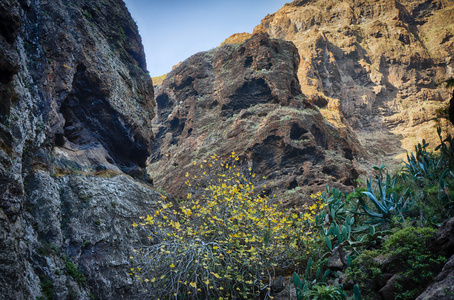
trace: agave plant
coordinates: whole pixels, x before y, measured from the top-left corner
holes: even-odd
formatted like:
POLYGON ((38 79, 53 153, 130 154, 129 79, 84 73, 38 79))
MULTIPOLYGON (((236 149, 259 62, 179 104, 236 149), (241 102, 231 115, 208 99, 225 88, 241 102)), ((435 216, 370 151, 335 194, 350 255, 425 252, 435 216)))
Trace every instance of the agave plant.
POLYGON ((406 167, 406 173, 410 175, 422 185, 428 183, 433 186, 439 186, 438 198, 444 205, 449 216, 454 208, 454 198, 453 200, 449 193, 451 187, 452 190, 452 179, 454 176, 452 169, 454 165, 454 147, 452 147, 453 139, 450 134, 445 138, 443 138, 441 128, 437 127, 437 132, 441 143, 435 148, 435 151, 440 151, 440 155, 438 156, 428 152, 426 149, 428 145, 423 139, 422 143, 415 147, 416 155, 413 154, 407 155, 408 161, 405 163, 406 167))
POLYGON ((411 175, 415 179, 422 180, 420 179, 427 178, 431 180, 437 179, 437 174, 439 174, 439 170, 443 167, 445 163, 443 158, 436 158, 432 156, 430 152, 427 151, 428 144, 423 138, 422 144, 418 143, 415 147, 415 154, 413 153, 407 154, 407 162, 403 162, 405 163, 407 173, 411 175))
POLYGON ((411 199, 410 196, 406 196, 408 189, 400 196, 394 190, 397 179, 396 176, 393 180, 390 175, 386 171, 386 179, 383 183, 382 170, 385 166, 383 165, 379 168, 375 166, 373 168, 379 171, 376 182, 378 194, 376 194, 372 185, 372 179, 367 179, 367 191, 363 192, 373 204, 375 208, 369 207, 365 200, 361 198, 357 200, 367 216, 368 215, 373 219, 372 223, 379 223, 385 221, 390 221, 392 216, 399 215, 403 219, 403 215, 406 210, 411 199))
MULTIPOLYGON (((353 294, 351 297, 347 297, 347 294, 343 291, 342 286, 335 286, 326 284, 326 279, 329 274, 329 270, 326 271, 323 276, 318 277, 316 274, 316 278, 312 281, 307 278, 307 272, 311 265, 309 264, 303 279, 300 279, 296 272, 293 275, 293 282, 295 286, 296 290, 297 300, 310 299, 328 299, 326 300, 335 299, 348 299, 361 300, 361 293, 357 285, 354 286, 353 294)), ((320 274, 322 273, 320 266, 316 273, 320 270, 320 274)), ((289 297, 290 300, 290 294, 289 297)))
POLYGON ((306 270, 301 279, 296 272, 294 273, 292 278, 295 286, 297 295, 297 299, 306 299, 309 295, 311 290, 316 283, 321 284, 326 283, 328 277, 330 273, 330 270, 323 271, 321 266, 318 267, 314 277, 312 266, 313 261, 311 257, 307 262, 306 270))
POLYGON ((310 299, 317 300, 339 300, 345 298, 342 296, 344 296, 342 292, 339 287, 327 285, 316 285, 309 294, 310 299))
MULTIPOLYGON (((344 267, 348 267, 352 255, 344 256, 344 249, 352 250, 356 252, 361 247, 375 243, 377 239, 383 238, 388 233, 385 231, 376 231, 375 227, 370 225, 360 226, 355 225, 355 214, 366 214, 357 211, 361 206, 355 202, 350 203, 345 199, 349 196, 341 192, 337 189, 330 189, 327 186, 327 193, 323 192, 321 197, 327 205, 325 209, 318 214, 315 219, 315 223, 316 227, 320 233, 320 240, 325 243, 329 251, 322 256, 322 259, 332 256, 335 252, 339 252, 344 267)), ((362 192, 358 190, 357 195, 361 199, 362 192)))

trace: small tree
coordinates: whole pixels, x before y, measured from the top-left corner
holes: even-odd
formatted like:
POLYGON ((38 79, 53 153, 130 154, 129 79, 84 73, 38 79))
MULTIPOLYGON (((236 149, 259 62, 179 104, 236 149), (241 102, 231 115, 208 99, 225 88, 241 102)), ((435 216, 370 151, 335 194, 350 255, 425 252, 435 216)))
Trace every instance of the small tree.
POLYGON ((149 231, 150 245, 142 245, 133 259, 135 265, 130 274, 136 278, 143 287, 143 291, 155 299, 247 299, 270 296, 270 286, 277 268, 291 265, 307 248, 308 243, 314 239, 307 221, 313 218, 316 212, 315 208, 304 214, 280 210, 280 201, 273 195, 266 197, 257 186, 256 176, 251 169, 243 173, 236 164, 239 159, 233 152, 229 161, 222 161, 215 155, 206 160, 192 163, 199 171, 191 176, 187 174, 188 179, 186 183, 191 190, 184 202, 178 205, 167 202, 164 196, 155 213, 142 218, 141 222, 132 224, 149 231))

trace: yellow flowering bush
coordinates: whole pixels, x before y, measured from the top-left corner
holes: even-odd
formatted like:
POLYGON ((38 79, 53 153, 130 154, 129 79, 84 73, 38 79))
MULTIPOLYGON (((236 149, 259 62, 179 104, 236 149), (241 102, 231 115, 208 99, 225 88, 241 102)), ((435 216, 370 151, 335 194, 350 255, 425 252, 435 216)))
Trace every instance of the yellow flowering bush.
POLYGON ((295 259, 302 255, 313 238, 310 226, 318 209, 312 205, 305 213, 285 212, 279 209, 280 203, 275 195, 265 196, 262 191, 266 189, 266 185, 258 187, 258 182, 251 169, 242 172, 236 164, 239 159, 233 152, 228 161, 222 161, 215 155, 200 162, 194 162, 194 169, 199 170, 191 175, 187 174, 188 179, 186 183, 190 191, 183 203, 173 204, 163 196, 154 214, 142 217, 139 223, 132 224, 148 231, 150 244, 141 246, 133 259, 136 265, 130 272, 143 286, 144 292, 156 299, 234 299, 270 298, 269 286, 275 275, 276 269, 291 267, 295 259))

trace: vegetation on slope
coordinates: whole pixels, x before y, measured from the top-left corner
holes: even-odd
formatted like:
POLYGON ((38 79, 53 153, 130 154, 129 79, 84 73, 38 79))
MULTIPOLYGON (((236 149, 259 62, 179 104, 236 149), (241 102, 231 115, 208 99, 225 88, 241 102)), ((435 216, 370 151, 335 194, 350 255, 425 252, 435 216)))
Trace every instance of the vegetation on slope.
POLYGON ((242 33, 236 33, 232 35, 220 44, 222 46, 226 44, 238 44, 243 42, 253 36, 252 35, 252 34, 244 32, 242 33))
POLYGON ((279 210, 279 200, 274 195, 265 193, 266 189, 250 170, 241 170, 234 164, 239 158, 233 153, 229 162, 220 161, 217 156, 194 164, 200 166, 199 174, 187 174, 187 185, 193 189, 184 201, 173 203, 164 198, 154 216, 148 215, 132 225, 149 232, 149 241, 143 242, 132 261, 134 265, 130 273, 143 288, 143 292, 156 298, 171 299, 272 299, 273 295, 284 288, 280 275, 287 276, 295 288, 297 299, 374 299, 391 273, 395 279, 392 292, 395 299, 413 299, 427 286, 447 260, 429 245, 437 226, 454 215, 454 172, 454 153, 451 135, 443 139, 439 128, 440 145, 436 149, 439 153, 429 153, 425 141, 415 147, 415 153, 410 154, 401 172, 390 176, 384 166, 374 167, 376 175, 352 193, 346 193, 330 188, 311 196, 311 204, 285 211, 279 210), (338 255, 338 266, 334 269, 332 259, 338 255))
POLYGON ((167 73, 160 76, 154 77, 152 77, 152 81, 154 86, 162 84, 163 80, 167 77, 167 73))

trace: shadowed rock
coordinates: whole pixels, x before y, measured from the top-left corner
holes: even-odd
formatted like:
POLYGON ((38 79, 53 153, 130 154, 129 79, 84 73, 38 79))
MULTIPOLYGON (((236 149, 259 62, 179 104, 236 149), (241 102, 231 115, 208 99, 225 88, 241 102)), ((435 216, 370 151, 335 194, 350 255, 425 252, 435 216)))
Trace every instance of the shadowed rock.
MULTIPOLYGON (((367 155, 359 145, 353 132, 346 127, 341 131, 330 125, 301 92, 296 74, 299 61, 297 51, 292 43, 272 39, 266 34, 259 34, 239 44, 227 44, 211 51, 199 53, 189 58, 171 72, 156 91, 157 110, 154 130, 156 137, 148 169, 158 185, 167 191, 181 197, 185 195, 185 172, 191 173, 192 161, 206 158, 215 153, 225 158, 232 152, 238 153, 246 167, 251 167, 260 177, 265 176, 267 185, 293 189, 304 187, 306 191, 317 191, 329 183, 339 187, 352 186, 359 173, 356 158, 367 155)), ((305 201, 301 195, 297 194, 287 204, 305 201)))
POLYGON ((0 6, 0 299, 36 299, 43 296, 59 299, 97 299, 131 298, 137 291, 127 274, 133 245, 140 236, 134 237, 131 224, 146 211, 152 211, 159 194, 125 176, 122 170, 141 180, 145 178, 145 161, 150 152, 153 138, 151 122, 154 107, 152 82, 146 71, 145 59, 137 27, 121 0, 44 1, 1 0, 0 6))

